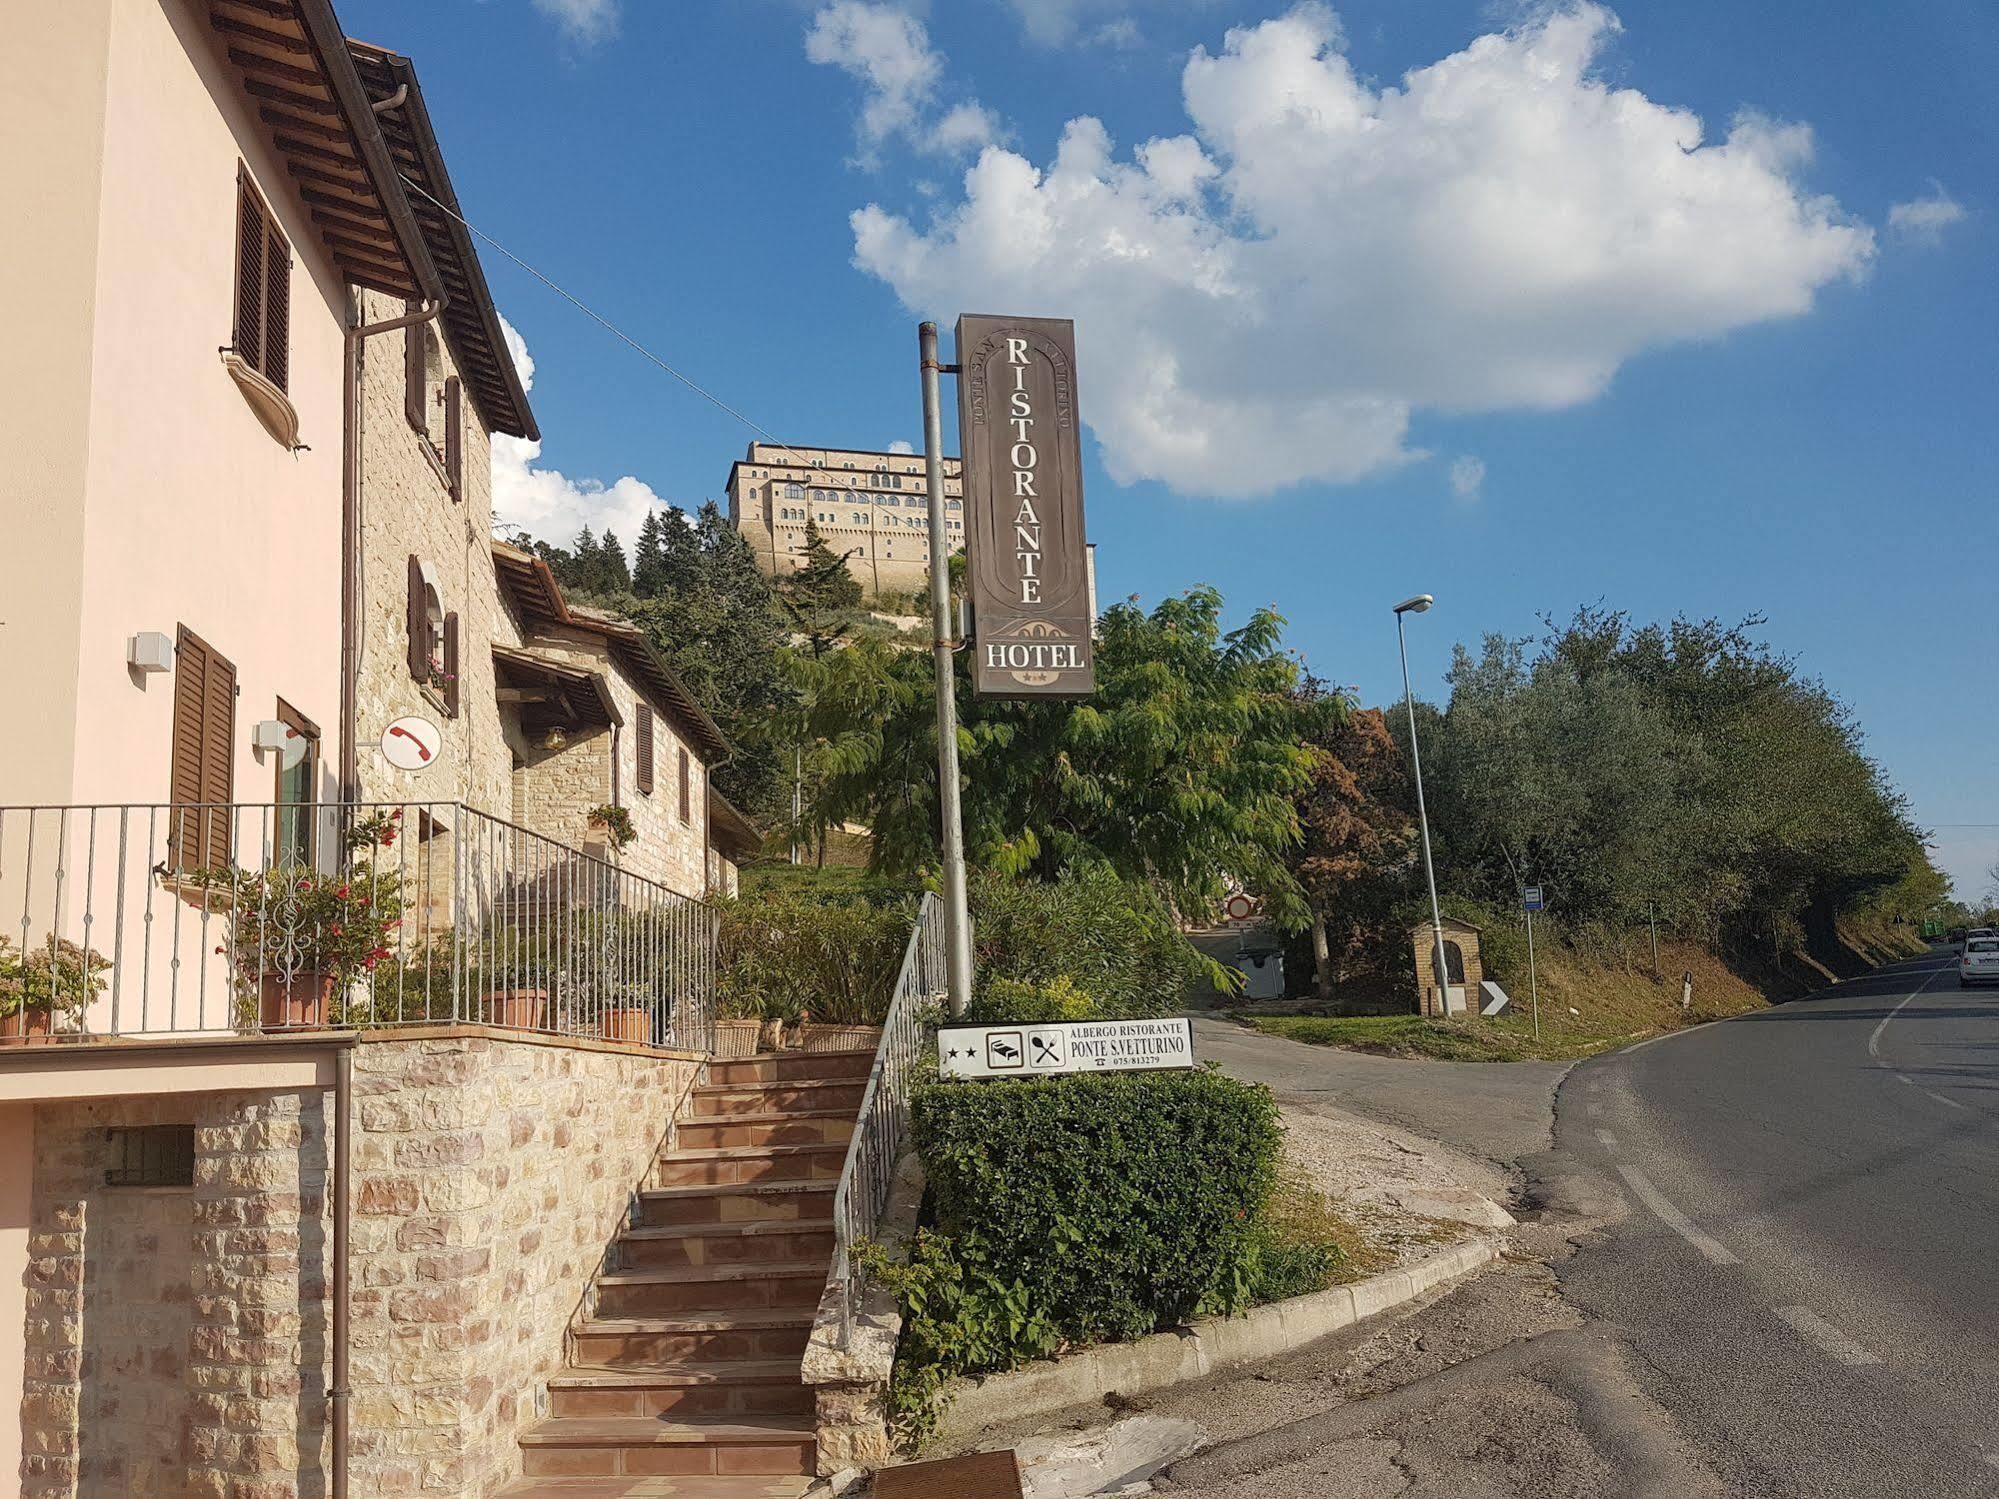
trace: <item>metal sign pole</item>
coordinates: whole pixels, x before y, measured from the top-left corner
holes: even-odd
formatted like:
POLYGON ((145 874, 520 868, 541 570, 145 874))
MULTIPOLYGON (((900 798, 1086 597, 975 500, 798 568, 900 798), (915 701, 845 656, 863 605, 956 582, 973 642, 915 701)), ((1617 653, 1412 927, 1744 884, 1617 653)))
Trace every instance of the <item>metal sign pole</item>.
POLYGON ((1540 1030, 1538 1017, 1538 989, 1533 928, 1533 911, 1530 906, 1525 912, 1527 941, 1530 969, 1530 987, 1533 1033, 1536 1043, 1540 1038, 1540 1030))
POLYGON ((969 1006, 973 977, 962 824, 949 575, 950 545, 947 532, 939 388, 938 332, 934 322, 924 321, 919 328, 925 451, 928 492, 931 602, 938 730, 938 766, 949 1006, 952 1016, 963 1016, 969 1006))

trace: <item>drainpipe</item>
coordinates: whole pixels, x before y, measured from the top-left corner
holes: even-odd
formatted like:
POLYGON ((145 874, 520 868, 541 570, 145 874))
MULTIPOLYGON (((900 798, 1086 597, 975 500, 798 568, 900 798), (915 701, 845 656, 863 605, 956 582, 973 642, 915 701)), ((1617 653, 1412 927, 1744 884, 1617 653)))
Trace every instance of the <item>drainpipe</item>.
POLYGON ((372 324, 361 324, 359 291, 344 334, 341 595, 341 692, 339 774, 339 800, 348 807, 359 801, 358 770, 358 686, 361 616, 360 594, 362 517, 361 417, 363 406, 363 341, 377 335, 436 320, 448 306, 448 295, 424 301, 415 312, 372 324))
POLYGON ((334 1189, 333 1222, 335 1244, 332 1267, 332 1363, 329 1411, 332 1445, 331 1499, 348 1499, 351 1294, 351 1130, 353 1051, 351 1046, 340 1050, 336 1063, 334 1141, 332 1172, 334 1189))

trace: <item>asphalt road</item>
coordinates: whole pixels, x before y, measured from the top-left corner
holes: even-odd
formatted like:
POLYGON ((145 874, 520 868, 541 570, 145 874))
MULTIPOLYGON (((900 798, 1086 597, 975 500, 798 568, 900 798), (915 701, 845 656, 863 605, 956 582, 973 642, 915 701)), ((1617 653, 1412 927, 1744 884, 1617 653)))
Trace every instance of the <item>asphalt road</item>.
POLYGON ((1590 1180, 1621 1189, 1631 1211, 1588 1237, 1558 1271, 1564 1296, 1584 1315, 1613 1327, 1635 1354, 1639 1381, 1734 1494, 1761 1496, 1999 1496, 1999 990, 1959 991, 1948 953, 1934 955, 1834 987, 1808 999, 1669 1037, 1577 1066, 1559 1089, 1552 1153, 1524 1164, 1552 1200, 1590 1180))
POLYGON ((1283 1099, 1323 1100, 1400 1126, 1505 1166, 1549 1149, 1550 1111, 1553 1092, 1571 1064, 1558 1062, 1496 1063, 1407 1060, 1300 1043, 1254 1031, 1232 1021, 1197 1015, 1193 1020, 1197 1059, 1217 1061, 1230 1076, 1267 1085, 1283 1099))

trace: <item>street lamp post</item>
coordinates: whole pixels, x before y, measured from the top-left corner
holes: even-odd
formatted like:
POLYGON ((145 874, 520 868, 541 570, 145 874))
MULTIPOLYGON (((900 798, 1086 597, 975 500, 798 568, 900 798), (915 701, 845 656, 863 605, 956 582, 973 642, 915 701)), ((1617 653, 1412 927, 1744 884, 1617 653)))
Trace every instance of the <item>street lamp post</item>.
POLYGON ((1449 1018, 1449 980, 1423 788, 1416 722, 1413 707, 1413 691, 1410 684, 1403 619, 1406 614, 1426 612, 1434 602, 1433 595, 1421 594, 1404 601, 1393 608, 1396 620, 1410 736, 1411 759, 1418 804, 1421 845, 1433 921, 1432 965, 1441 1015, 1449 1018))

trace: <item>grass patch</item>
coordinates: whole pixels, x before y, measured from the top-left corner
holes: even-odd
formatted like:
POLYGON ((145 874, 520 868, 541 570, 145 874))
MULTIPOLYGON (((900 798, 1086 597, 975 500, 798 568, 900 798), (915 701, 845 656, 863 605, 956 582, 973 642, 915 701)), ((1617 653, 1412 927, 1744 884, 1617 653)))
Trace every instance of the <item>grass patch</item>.
POLYGON ((1300 1169, 1288 1164, 1281 1167, 1273 1193, 1265 1208, 1256 1235, 1257 1272, 1251 1299, 1260 1304, 1319 1291, 1365 1278, 1394 1264, 1394 1253, 1373 1240, 1362 1227, 1339 1211, 1300 1169))
POLYGON ((1538 1047, 1530 1031, 1503 1021, 1443 1021, 1411 1015, 1376 1016, 1246 1016, 1257 1030, 1307 1044, 1335 1046, 1389 1056, 1455 1061, 1511 1061, 1582 1056, 1615 1044, 1618 1038, 1600 1039, 1554 1034, 1545 1029, 1538 1047))

